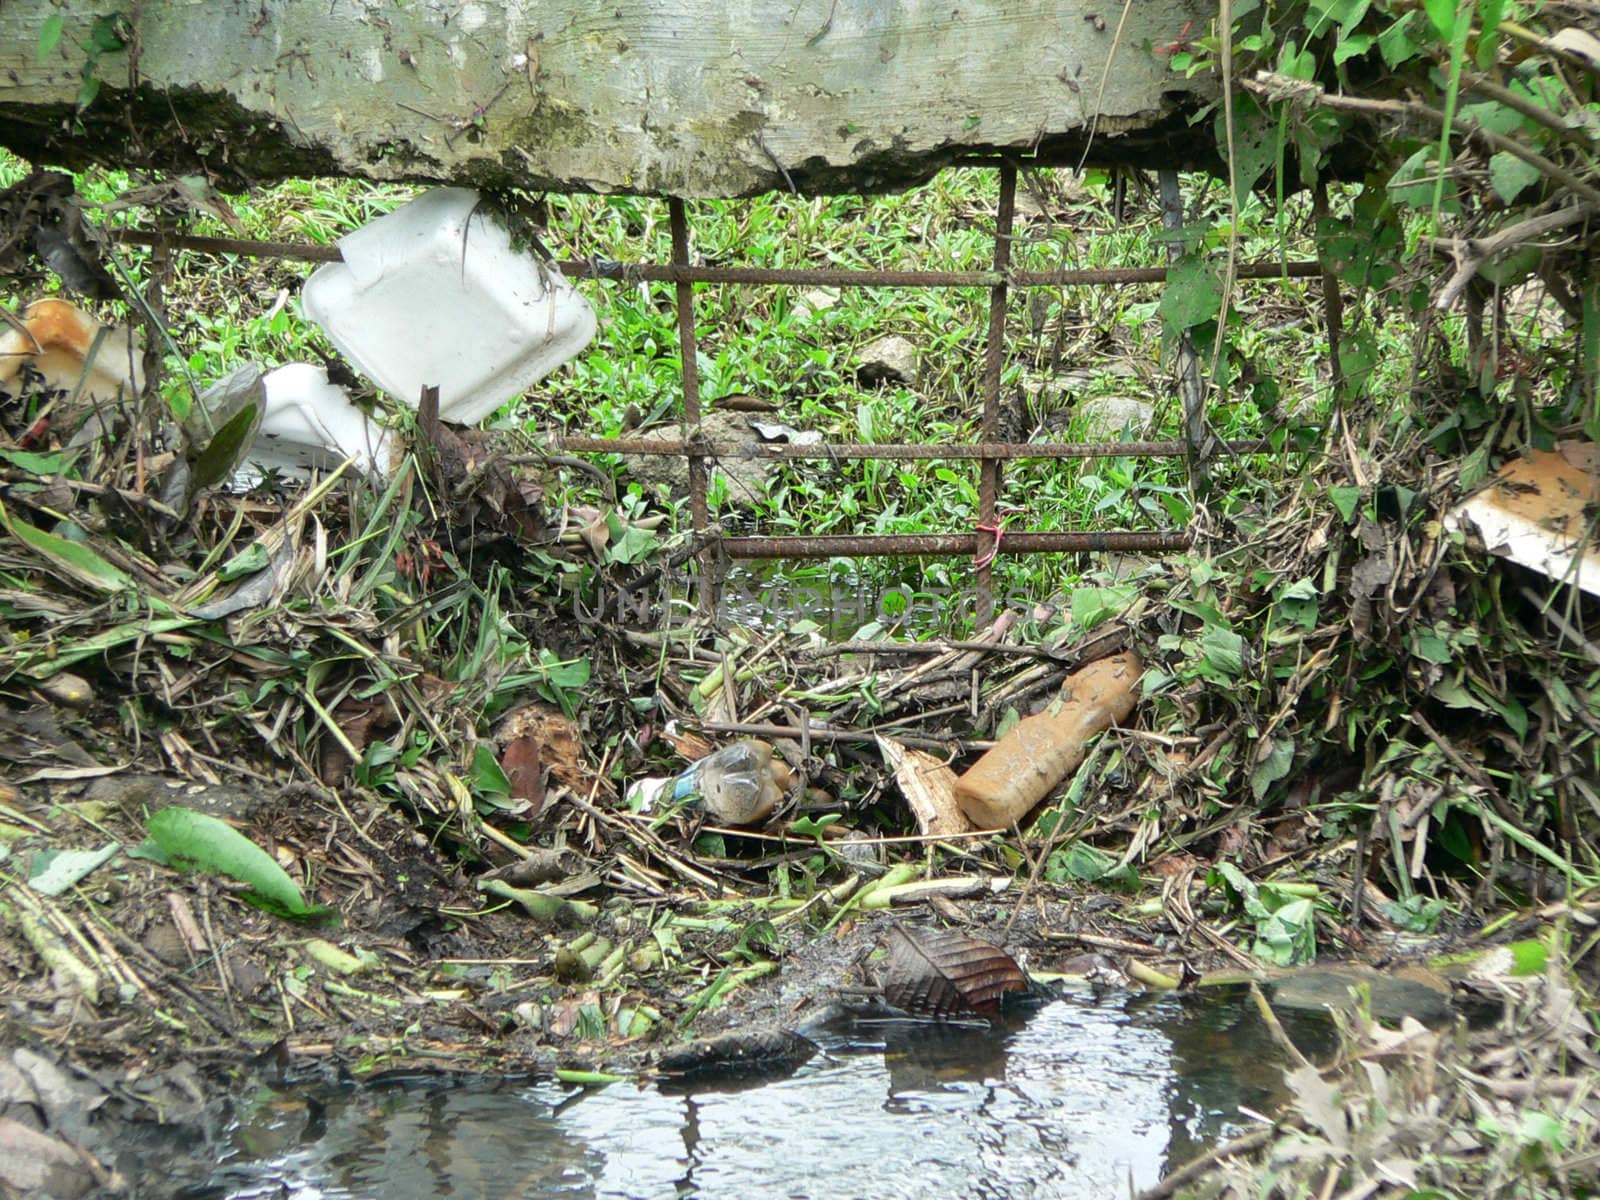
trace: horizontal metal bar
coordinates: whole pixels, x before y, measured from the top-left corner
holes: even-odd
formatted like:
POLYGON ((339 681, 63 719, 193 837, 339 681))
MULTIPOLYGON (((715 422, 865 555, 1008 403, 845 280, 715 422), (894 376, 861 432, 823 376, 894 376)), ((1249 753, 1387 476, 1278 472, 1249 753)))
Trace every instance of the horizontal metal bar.
MULTIPOLYGON (((873 556, 951 556, 976 554, 980 537, 977 533, 898 535, 755 536, 724 537, 714 542, 719 551, 734 559, 786 559, 873 556)), ((997 553, 1018 555, 1057 552, 1093 552, 1097 551, 1156 552, 1185 550, 1191 543, 1188 534, 1179 532, 1006 532, 1001 539, 997 553)))
POLYGON ((230 254, 253 257, 263 257, 294 261, 325 262, 343 261, 338 245, 326 245, 215 237, 153 232, 123 228, 103 231, 118 243, 152 246, 160 243, 177 249, 212 254, 230 254))
MULTIPOLYGON (((1164 267, 1030 271, 961 271, 816 268, 780 269, 625 263, 595 259, 554 264, 567 277, 698 284, 864 287, 996 287, 1003 282, 1012 287, 1031 288, 1116 285, 1164 282, 1169 270, 1164 267)), ((126 229, 111 231, 117 241, 148 246, 162 242, 175 248, 213 254, 231 254, 313 262, 343 261, 338 247, 303 243, 291 243, 173 234, 167 235, 126 229)), ((1321 266, 1317 262, 1284 262, 1241 263, 1234 274, 1237 279, 1310 278, 1320 276, 1321 266)))
MULTIPOLYGON (((807 445, 750 442, 734 447, 719 447, 707 442, 637 438, 603 438, 559 435, 551 439, 551 449, 567 453, 613 453, 631 456, 687 457, 691 452, 723 459, 790 459, 813 460, 850 459, 913 460, 1047 460, 1122 457, 1182 457, 1186 450, 1182 441, 1150 441, 1067 443, 879 444, 820 443, 807 445)), ((1270 441, 1258 439, 1226 442, 1227 451, 1237 454, 1272 453, 1270 441)))

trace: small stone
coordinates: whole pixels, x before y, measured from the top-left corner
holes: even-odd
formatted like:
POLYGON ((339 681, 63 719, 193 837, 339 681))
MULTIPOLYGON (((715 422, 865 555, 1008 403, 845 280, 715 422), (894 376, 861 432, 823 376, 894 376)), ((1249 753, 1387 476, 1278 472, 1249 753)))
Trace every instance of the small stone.
POLYGON ((1401 975, 1351 965, 1347 966, 1315 966, 1302 968, 1276 981, 1269 993, 1272 1006, 1281 1009, 1348 1012, 1356 1009, 1355 989, 1366 988, 1371 1015, 1379 1021, 1396 1024, 1408 1015, 1426 1025, 1437 1026, 1449 1020, 1452 1014, 1449 985, 1442 980, 1418 978, 1415 974, 1401 975))
MULTIPOLYGON (((735 506, 746 505, 765 495, 769 478, 775 466, 773 460, 741 457, 739 448, 758 441, 745 414, 712 410, 702 415, 701 430, 715 451, 714 478, 721 477, 726 482, 728 501, 735 506)), ((686 458, 662 456, 631 457, 628 469, 629 475, 645 485, 661 487, 680 497, 688 492, 688 463, 686 458)), ((682 435, 681 426, 673 422, 637 434, 644 441, 678 441, 682 435)))
POLYGON ((917 350, 907 338, 897 335, 888 335, 874 340, 861 347, 857 354, 857 380, 863 387, 874 387, 888 382, 914 386, 917 380, 917 350))
POLYGON ((1077 414, 1080 419, 1081 435, 1087 441, 1111 440, 1129 432, 1136 438, 1143 435, 1154 416, 1154 405, 1132 397, 1110 395, 1088 398, 1080 403, 1077 414))
POLYGON ((834 307, 839 303, 841 295, 840 289, 829 287, 819 287, 803 293, 796 302, 796 311, 802 315, 818 315, 834 307))

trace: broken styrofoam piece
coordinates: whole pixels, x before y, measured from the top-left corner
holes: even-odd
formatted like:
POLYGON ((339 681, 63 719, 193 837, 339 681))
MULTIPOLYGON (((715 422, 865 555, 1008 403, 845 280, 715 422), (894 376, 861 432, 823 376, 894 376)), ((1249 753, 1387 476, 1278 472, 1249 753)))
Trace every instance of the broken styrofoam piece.
POLYGON ((524 249, 513 248, 508 230, 484 208, 476 191, 439 187, 339 240, 343 262, 326 264, 315 271, 302 290, 305 311, 359 370, 400 401, 416 408, 423 387, 438 386, 441 419, 474 425, 581 351, 595 335, 596 321, 592 309, 560 273, 524 249))
POLYGON ((1533 451, 1503 466, 1487 485, 1452 510, 1445 519, 1446 529, 1467 531, 1489 552, 1505 557, 1558 581, 1574 582, 1584 591, 1600 596, 1600 545, 1590 539, 1590 510, 1600 502, 1600 448, 1588 442, 1565 441, 1554 451, 1533 451))
POLYGON ((80 398, 95 404, 115 400, 119 394, 130 396, 143 388, 142 358, 144 353, 134 332, 125 326, 108 327, 96 347, 96 337, 103 328, 97 320, 66 300, 45 297, 30 304, 21 316, 26 332, 7 326, 0 327, 0 388, 10 386, 26 364, 42 375, 48 388, 73 393, 83 379, 80 398), (86 377, 84 363, 91 363, 86 377))
POLYGON ((310 469, 332 469, 354 455, 356 468, 366 474, 383 478, 391 466, 391 440, 389 432, 369 419, 350 399, 344 388, 329 382, 324 366, 294 362, 265 375, 266 403, 262 421, 251 449, 244 455, 244 467, 235 477, 236 486, 256 486, 269 470, 302 478, 310 469))

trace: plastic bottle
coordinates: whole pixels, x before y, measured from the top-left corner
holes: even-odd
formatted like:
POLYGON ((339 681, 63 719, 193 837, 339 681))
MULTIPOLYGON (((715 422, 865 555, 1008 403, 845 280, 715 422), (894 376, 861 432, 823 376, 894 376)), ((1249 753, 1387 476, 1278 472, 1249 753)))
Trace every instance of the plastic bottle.
POLYGON ((772 746, 763 740, 744 739, 706 756, 678 777, 674 784, 673 800, 697 800, 717 820, 730 825, 752 825, 765 820, 777 806, 789 782, 790 772, 786 764, 774 758, 772 746))
POLYGON ((1091 663, 1067 678, 1060 696, 1044 711, 1021 721, 954 783, 954 795, 964 814, 980 829, 1004 829, 1017 822, 1078 766, 1089 738, 1127 717, 1133 707, 1143 664, 1130 651, 1091 663))

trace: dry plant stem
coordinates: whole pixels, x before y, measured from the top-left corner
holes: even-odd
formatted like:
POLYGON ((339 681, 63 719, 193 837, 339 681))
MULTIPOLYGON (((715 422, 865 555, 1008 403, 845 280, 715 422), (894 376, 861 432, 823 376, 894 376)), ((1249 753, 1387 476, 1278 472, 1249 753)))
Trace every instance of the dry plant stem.
POLYGON ((1070 932, 1059 935, 1048 935, 1062 937, 1085 945, 1131 955, 1156 955, 1162 953, 1160 949, 1152 945, 1099 935, 1079 932, 1070 932))
POLYGON ((1561 633, 1568 639, 1593 663, 1600 665, 1600 649, 1575 626, 1553 608, 1549 606, 1554 598, 1541 598, 1530 588, 1525 586, 1520 589, 1523 596, 1561 633))
POLYGON ((1251 982, 1250 989, 1252 1001, 1274 1039, 1297 1067, 1308 1067, 1313 1066, 1288 1035, 1258 984, 1251 982))
POLYGON ((1527 99, 1480 74, 1468 74, 1462 82, 1465 86, 1515 111, 1521 115, 1553 131, 1563 140, 1587 152, 1595 150, 1595 143, 1587 134, 1569 125, 1559 116, 1550 110, 1538 106, 1527 99))
POLYGON ((1594 215, 1597 210, 1593 205, 1578 205, 1518 222, 1482 239, 1434 239, 1434 245, 1450 252, 1457 262, 1457 269, 1442 291, 1434 306, 1438 311, 1446 311, 1453 307, 1471 281, 1485 264, 1501 253, 1519 244, 1580 222, 1594 215))
POLYGON ((1084 150, 1076 171, 1081 174, 1093 145, 1107 85, 1116 58, 1117 50, 1121 46, 1127 21, 1133 6, 1133 0, 1124 0, 1120 15, 1106 59, 1093 108, 1089 132, 1085 142, 1084 150))
POLYGON ((903 744, 914 748, 938 751, 986 749, 993 745, 992 741, 983 740, 967 741, 899 735, 890 725, 861 729, 834 729, 807 723, 806 727, 750 723, 703 721, 685 727, 698 731, 713 733, 732 733, 755 737, 801 740, 803 735, 813 741, 836 742, 873 742, 881 734, 890 734, 903 744))
POLYGON ((1230 1158, 1251 1154, 1269 1145, 1275 1136, 1274 1128, 1264 1128, 1232 1140, 1192 1160, 1154 1185, 1136 1194, 1132 1200, 1166 1200, 1180 1189, 1202 1178, 1230 1158))
MULTIPOLYGON (((77 480, 61 476, 53 476, 50 484, 64 486, 76 492, 97 496, 113 496, 131 507, 143 508, 174 520, 180 519, 180 514, 156 499, 141 492, 89 481, 77 480)), ((6 470, 0 472, 0 483, 25 484, 37 484, 38 476, 22 471, 6 470)), ((27 496, 19 496, 25 503, 27 496)))
POLYGON ((1546 54, 1572 66, 1588 72, 1592 75, 1598 74, 1595 64, 1584 56, 1559 46, 1550 39, 1513 21, 1503 20, 1499 26, 1499 31, 1514 39, 1536 48, 1546 54))
MULTIPOLYGON (((1343 402, 1344 382, 1340 359, 1340 347, 1343 323, 1343 300, 1338 276, 1324 265, 1322 281, 1324 317, 1329 347, 1330 390, 1336 406, 1343 402)), ((1330 216, 1326 182, 1319 178, 1313 193, 1313 216, 1319 223, 1330 216)))
POLYGON ((1006 644, 980 640, 939 640, 935 641, 903 643, 872 641, 850 641, 830 643, 824 646, 801 648, 799 657, 807 659, 829 658, 847 654, 859 654, 893 656, 941 655, 954 651, 970 651, 984 655, 992 653, 1057 660, 1067 657, 1062 652, 1035 646, 1006 644))
MULTIPOLYGON (((1349 96, 1328 94, 1315 85, 1272 72, 1260 72, 1254 80, 1241 81, 1248 90, 1272 99, 1292 98, 1329 109, 1422 120, 1442 128, 1447 124, 1444 114, 1420 102, 1370 100, 1349 96)), ((1453 125, 1468 136, 1478 138, 1495 150, 1507 152, 1591 203, 1600 204, 1600 190, 1543 156, 1512 139, 1488 130, 1472 118, 1457 114, 1453 125)))

